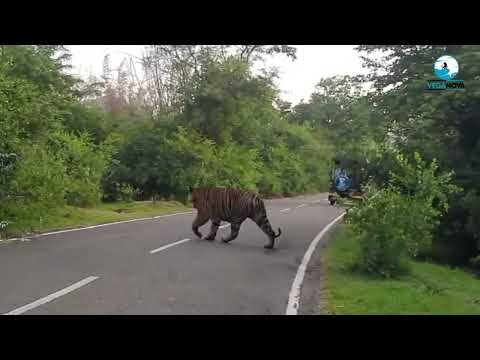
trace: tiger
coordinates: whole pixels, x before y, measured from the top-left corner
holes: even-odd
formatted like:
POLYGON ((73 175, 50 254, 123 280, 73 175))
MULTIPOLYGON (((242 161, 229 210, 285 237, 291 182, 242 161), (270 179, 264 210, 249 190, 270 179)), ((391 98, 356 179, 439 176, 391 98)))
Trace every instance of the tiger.
POLYGON ((255 222, 268 237, 270 241, 263 247, 267 249, 273 249, 274 245, 275 239, 281 235, 281 230, 279 227, 277 235, 273 230, 267 217, 265 205, 263 201, 257 193, 251 191, 229 188, 191 188, 193 207, 197 209, 197 215, 192 225, 192 229, 197 237, 202 238, 202 234, 197 230, 209 220, 211 220, 211 229, 210 234, 205 237, 205 240, 213 241, 222 220, 231 223, 231 232, 229 237, 221 239, 224 243, 228 243, 237 238, 242 223, 248 218, 255 222))

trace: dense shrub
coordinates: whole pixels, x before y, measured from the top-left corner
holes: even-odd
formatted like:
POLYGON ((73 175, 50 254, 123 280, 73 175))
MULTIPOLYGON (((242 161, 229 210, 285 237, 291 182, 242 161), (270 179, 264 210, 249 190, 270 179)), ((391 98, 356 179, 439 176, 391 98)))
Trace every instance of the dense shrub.
POLYGON ((415 258, 431 254, 433 231, 439 223, 440 216, 448 209, 448 196, 460 190, 451 184, 451 174, 437 174, 437 166, 435 160, 428 166, 416 152, 413 164, 400 154, 396 155, 400 172, 391 174, 391 181, 386 189, 379 190, 374 197, 367 199, 349 214, 349 218, 352 224, 352 228, 359 238, 361 250, 359 260, 360 266, 369 272, 376 273, 385 276, 393 276, 404 268, 406 256, 415 258))
POLYGON ((41 224, 42 220, 57 209, 65 204, 66 185, 68 177, 64 163, 60 161, 52 152, 37 144, 31 144, 21 149, 20 157, 15 174, 15 178, 10 184, 8 191, 11 195, 3 201, 0 213, 1 217, 7 221, 16 228, 23 228, 32 229, 37 225, 41 224))
POLYGON ((361 269, 367 272, 378 274, 386 277, 390 277, 396 275, 406 269, 407 247, 407 243, 409 234, 406 225, 409 221, 408 203, 407 199, 392 189, 386 189, 378 192, 376 197, 370 200, 365 201, 362 205, 350 212, 348 218, 351 223, 353 232, 358 238, 360 249, 358 264, 361 269))
POLYGON ((101 200, 101 180, 106 172, 110 159, 110 153, 104 148, 94 145, 91 141, 90 136, 84 133, 78 136, 74 136, 67 133, 58 131, 49 135, 49 146, 55 153, 58 158, 65 166, 68 177, 65 185, 66 191, 65 195, 67 204, 75 206, 86 207, 95 205, 101 200))

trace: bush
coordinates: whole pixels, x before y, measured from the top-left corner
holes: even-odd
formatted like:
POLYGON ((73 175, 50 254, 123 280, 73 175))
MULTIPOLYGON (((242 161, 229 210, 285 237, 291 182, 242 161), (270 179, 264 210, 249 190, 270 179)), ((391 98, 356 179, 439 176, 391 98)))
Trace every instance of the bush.
POLYGON ((285 143, 280 143, 270 149, 265 166, 266 167, 265 172, 271 172, 272 176, 271 175, 264 179, 264 185, 268 179, 275 181, 271 184, 273 191, 273 186, 279 187, 280 193, 285 194, 300 192, 306 189, 307 181, 307 177, 305 173, 303 162, 299 156, 291 151, 285 143))
POLYGON ((127 184, 119 184, 118 192, 119 194, 119 199, 123 201, 129 202, 133 202, 137 192, 131 185, 127 184))
POLYGON ((229 143, 224 146, 217 148, 215 160, 215 185, 217 186, 234 187, 253 190, 257 190, 257 185, 260 179, 260 174, 259 170, 260 166, 260 162, 256 150, 243 147, 233 143, 229 143))
POLYGON ((439 223, 439 218, 448 208, 448 196, 460 190, 456 187, 450 184, 451 174, 436 174, 437 166, 435 160, 428 166, 416 152, 413 165, 399 153, 397 159, 399 169, 398 173, 391 173, 391 181, 386 188, 377 192, 376 196, 366 200, 349 214, 349 218, 352 224, 352 228, 359 238, 361 252, 358 260, 361 267, 369 272, 375 273, 388 277, 393 276, 400 271, 405 269, 404 265, 406 256, 417 258, 431 254, 433 231, 439 223))
POLYGON ((281 180, 278 175, 275 174, 268 168, 264 166, 260 170, 261 176, 258 185, 259 192, 264 195, 270 196, 277 195, 282 193, 282 184, 281 180))
POLYGON ((101 187, 101 180, 106 172, 110 159, 110 153, 108 149, 97 146, 92 143, 90 136, 84 133, 79 136, 74 136, 62 131, 58 131, 49 135, 49 147, 56 153, 59 160, 65 164, 68 177, 66 185, 66 200, 69 205, 84 207, 93 206, 99 202, 102 194, 101 187))
POLYGON ((75 135, 83 136, 81 135, 88 132, 92 137, 95 144, 99 144, 105 140, 111 130, 106 117, 106 113, 99 106, 86 105, 79 103, 75 103, 69 106, 69 112, 65 114, 64 123, 66 128, 75 135))
POLYGON ((65 204, 66 185, 68 180, 65 165, 61 162, 49 151, 42 146, 36 144, 32 144, 21 149, 20 158, 15 173, 15 180, 11 182, 10 187, 8 190, 11 195, 4 201, 0 210, 0 218, 7 220, 12 225, 17 229, 29 228, 34 229, 37 225, 41 224, 44 218, 65 204))
POLYGON ((351 223, 353 232, 357 235, 360 247, 359 257, 357 261, 360 269, 370 273, 374 273, 386 277, 391 277, 400 273, 406 269, 406 260, 408 252, 407 241, 408 236, 407 229, 405 225, 408 221, 409 214, 408 209, 408 203, 404 197, 392 189, 387 189, 379 191, 376 197, 365 201, 362 205, 350 212, 348 218, 351 223))

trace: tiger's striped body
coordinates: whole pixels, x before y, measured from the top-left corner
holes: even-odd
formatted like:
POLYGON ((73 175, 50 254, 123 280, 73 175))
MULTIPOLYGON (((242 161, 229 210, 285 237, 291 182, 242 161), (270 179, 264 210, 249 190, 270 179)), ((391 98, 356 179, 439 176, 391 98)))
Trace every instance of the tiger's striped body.
POLYGON ((280 229, 278 229, 278 234, 275 234, 268 220, 264 203, 258 194, 250 191, 234 189, 218 188, 196 188, 192 190, 192 197, 193 205, 198 211, 197 216, 192 225, 192 230, 200 239, 203 235, 199 232, 198 228, 203 225, 209 220, 212 222, 211 231, 205 240, 214 240, 221 221, 225 221, 231 223, 231 233, 229 237, 221 240, 227 243, 235 239, 238 235, 241 224, 248 218, 255 222, 269 238, 269 243, 264 247, 270 249, 274 247, 274 239, 282 234, 280 229))

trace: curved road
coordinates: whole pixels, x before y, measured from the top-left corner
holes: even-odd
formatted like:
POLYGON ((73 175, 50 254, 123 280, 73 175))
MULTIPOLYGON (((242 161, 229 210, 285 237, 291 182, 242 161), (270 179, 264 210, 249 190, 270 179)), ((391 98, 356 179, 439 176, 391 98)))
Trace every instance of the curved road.
MULTIPOLYGON (((308 196, 266 201, 268 215, 275 232, 280 226, 283 234, 277 239, 275 250, 265 250, 266 237, 254 223, 248 220, 242 225, 238 238, 227 245, 219 240, 230 231, 227 223, 218 232, 216 242, 196 239, 190 228, 196 212, 130 222, 42 236, 26 241, 7 242, 0 245, 0 314, 82 314, 285 314, 290 290, 298 268, 310 243, 321 230, 341 213, 341 209, 330 206, 324 193, 308 196)), ((200 229, 204 236, 209 231, 210 223, 200 229)))

